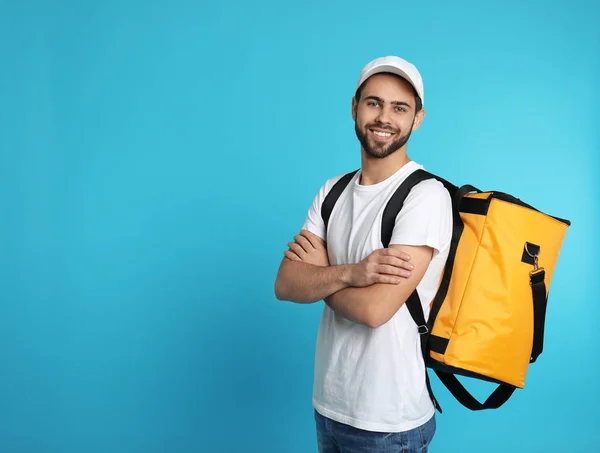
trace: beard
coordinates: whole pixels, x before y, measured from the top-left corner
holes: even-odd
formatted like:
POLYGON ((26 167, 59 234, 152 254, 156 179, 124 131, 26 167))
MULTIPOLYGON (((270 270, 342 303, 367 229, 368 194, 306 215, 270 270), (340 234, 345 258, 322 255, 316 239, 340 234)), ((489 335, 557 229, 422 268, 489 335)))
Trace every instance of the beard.
POLYGON ((356 121, 355 122, 355 133, 365 152, 370 156, 374 158, 382 159, 387 157, 403 147, 407 142, 412 132, 412 124, 408 132, 405 136, 400 135, 400 130, 385 126, 379 123, 371 124, 365 126, 364 130, 360 129, 356 121), (389 131, 390 133, 398 135, 398 138, 390 143, 380 143, 373 140, 368 137, 368 129, 375 128, 389 131))

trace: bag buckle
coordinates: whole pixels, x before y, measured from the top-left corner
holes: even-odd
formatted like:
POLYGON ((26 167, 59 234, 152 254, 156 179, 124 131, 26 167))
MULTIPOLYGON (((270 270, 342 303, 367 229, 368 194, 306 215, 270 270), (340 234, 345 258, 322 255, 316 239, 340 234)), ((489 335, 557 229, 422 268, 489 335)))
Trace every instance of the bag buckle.
POLYGON ((422 326, 418 326, 418 330, 419 334, 423 335, 429 333, 429 330, 427 326, 425 325, 420 325, 422 326))
POLYGON ((543 271, 544 271, 544 267, 539 267, 538 259, 541 251, 541 245, 538 252, 534 254, 533 254, 529 251, 527 245, 527 241, 525 244, 525 250, 528 255, 534 260, 534 269, 529 273, 530 277, 534 275, 543 271))

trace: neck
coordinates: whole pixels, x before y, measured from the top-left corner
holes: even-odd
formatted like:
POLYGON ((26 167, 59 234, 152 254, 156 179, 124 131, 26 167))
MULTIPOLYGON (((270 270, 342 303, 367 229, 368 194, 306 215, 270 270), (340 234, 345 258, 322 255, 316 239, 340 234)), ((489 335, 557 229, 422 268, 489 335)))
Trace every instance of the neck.
POLYGON ((374 158, 366 154, 364 150, 361 147, 361 177, 359 183, 362 185, 371 185, 379 183, 390 177, 411 160, 407 155, 406 145, 392 154, 382 159, 380 158, 374 158))

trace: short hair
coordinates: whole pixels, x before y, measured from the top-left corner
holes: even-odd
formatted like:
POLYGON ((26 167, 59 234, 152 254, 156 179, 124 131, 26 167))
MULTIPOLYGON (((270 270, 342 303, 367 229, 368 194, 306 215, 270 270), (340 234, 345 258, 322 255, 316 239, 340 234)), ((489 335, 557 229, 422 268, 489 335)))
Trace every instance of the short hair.
MULTIPOLYGON (((422 108, 422 101, 420 97, 413 86, 408 82, 413 92, 415 99, 415 113, 418 113, 422 108)), ((355 97, 357 104, 360 100, 360 99, 364 86, 368 79, 360 85, 356 91, 355 97)), ((403 80, 407 80, 396 74, 384 72, 383 74, 391 75, 403 80)))

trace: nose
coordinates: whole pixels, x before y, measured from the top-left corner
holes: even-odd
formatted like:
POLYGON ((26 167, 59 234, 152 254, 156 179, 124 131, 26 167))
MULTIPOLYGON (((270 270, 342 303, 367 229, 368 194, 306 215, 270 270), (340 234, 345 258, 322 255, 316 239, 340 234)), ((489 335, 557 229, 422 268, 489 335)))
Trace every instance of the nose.
POLYGON ((378 114, 377 119, 380 123, 385 124, 390 124, 390 116, 387 108, 386 107, 382 107, 379 111, 379 116, 378 114))

